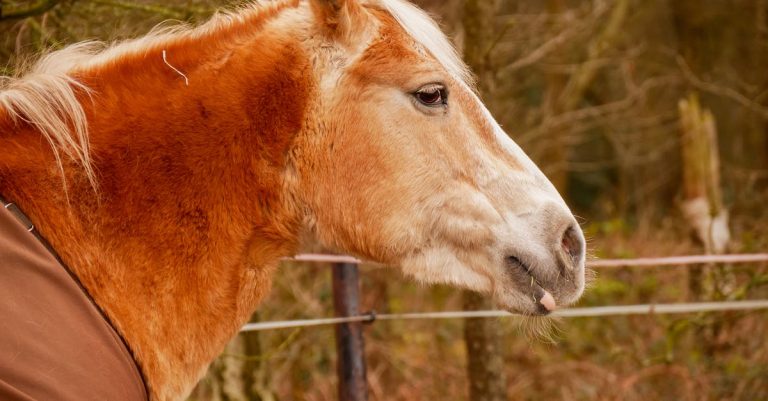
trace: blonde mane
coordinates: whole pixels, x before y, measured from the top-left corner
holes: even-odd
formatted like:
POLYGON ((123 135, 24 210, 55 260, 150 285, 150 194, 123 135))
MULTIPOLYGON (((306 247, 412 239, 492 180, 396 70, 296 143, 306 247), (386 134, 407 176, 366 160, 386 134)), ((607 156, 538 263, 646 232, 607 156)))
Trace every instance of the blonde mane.
POLYGON ((78 90, 88 92, 87 88, 69 75, 70 67, 93 45, 90 43, 79 43, 44 56, 22 77, 0 77, 0 108, 6 111, 13 122, 24 121, 34 126, 52 147, 57 163, 63 174, 62 153, 72 160, 82 165, 89 180, 95 186, 95 179, 89 155, 87 121, 85 113, 77 97, 78 90))
MULTIPOLYGON (((196 27, 180 24, 155 28, 148 34, 140 38, 107 44, 97 41, 80 42, 44 55, 30 67, 18 69, 19 73, 14 77, 0 76, 0 108, 6 111, 13 122, 23 121, 35 127, 51 146, 63 177, 62 154, 84 168, 87 177, 95 189, 97 183, 89 152, 89 137, 87 117, 77 93, 90 94, 90 90, 73 76, 73 72, 101 65, 130 53, 141 52, 175 40, 198 37, 238 24, 245 23, 263 12, 298 3, 294 0, 265 2, 257 1, 233 11, 216 13, 208 22, 196 27)), ((389 12, 410 36, 434 56, 452 76, 472 87, 472 75, 455 48, 428 14, 404 0, 371 0, 370 5, 377 6, 389 12)))

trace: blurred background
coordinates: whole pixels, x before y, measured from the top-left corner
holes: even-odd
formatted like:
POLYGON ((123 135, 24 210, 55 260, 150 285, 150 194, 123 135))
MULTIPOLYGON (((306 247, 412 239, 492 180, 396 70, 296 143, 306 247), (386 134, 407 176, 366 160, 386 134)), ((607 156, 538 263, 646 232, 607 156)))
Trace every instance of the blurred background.
MULTIPOLYGON (((453 39, 476 74, 482 98, 512 138, 520 144, 554 182, 579 217, 587 235, 591 259, 717 253, 751 253, 768 251, 768 62, 768 0, 418 0, 417 4, 430 11, 453 39)), ((365 328, 370 400, 768 400, 768 311, 743 312, 566 319, 550 330, 552 340, 531 333, 539 323, 510 318, 479 322, 458 320, 378 322, 365 328), (467 355, 473 341, 479 341, 493 360, 478 367, 467 355)), ((141 35, 165 19, 202 23, 217 9, 243 3, 229 1, 127 0, 1 1, 0 21, 0 75, 13 75, 23 61, 41 52, 85 39, 117 40, 141 35)), ((241 334, 215 363, 189 400, 336 400, 334 329, 324 327, 241 334)), ((578 306, 768 298, 768 263, 687 267, 636 267, 596 269, 596 279, 578 306)), ((408 282, 390 268, 362 266, 362 309, 383 313, 489 308, 470 294, 443 287, 423 287, 408 282)), ((261 321, 331 316, 330 268, 321 264, 286 263, 280 270, 272 292, 252 320, 261 321)))

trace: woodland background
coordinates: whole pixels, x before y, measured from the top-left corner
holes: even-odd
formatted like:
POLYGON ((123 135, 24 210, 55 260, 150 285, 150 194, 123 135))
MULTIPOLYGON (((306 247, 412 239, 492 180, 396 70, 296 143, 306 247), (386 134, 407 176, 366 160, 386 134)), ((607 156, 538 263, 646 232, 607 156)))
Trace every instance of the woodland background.
MULTIPOLYGON (((592 258, 678 255, 707 252, 765 252, 768 248, 768 49, 768 0, 421 0, 416 2, 432 12, 457 44, 477 74, 482 97, 502 125, 552 179, 581 218, 592 258), (719 245, 696 239, 683 206, 696 195, 708 199, 710 216, 729 212, 730 240, 719 245), (686 142, 701 126, 708 136, 715 132, 718 151, 702 156, 686 142), (705 159, 716 162, 698 182, 696 162, 705 159)), ((464 321, 380 322, 366 328, 365 340, 371 400, 530 400, 768 400, 768 312, 734 312, 730 313, 570 319, 559 323, 551 341, 527 334, 532 323, 514 318, 467 323, 467 336, 478 324, 483 345, 492 353, 494 371, 478 371, 466 352, 464 321), (468 372, 486 377, 490 388, 469 390, 468 372)), ((166 1, 115 0, 1 1, 0 26, 0 75, 14 75, 21 62, 43 51, 86 39, 113 40, 141 35, 165 19, 202 22, 217 9, 241 3, 229 1, 166 1)), ((335 400, 334 332, 329 327, 244 334, 233 341, 189 400, 335 400)), ((600 270, 580 306, 768 297, 768 264, 696 268, 628 268, 600 270)), ((414 286, 389 269, 363 266, 363 310, 402 312, 485 307, 470 295, 448 288, 414 286)), ((281 320, 331 315, 330 269, 321 265, 286 264, 255 320, 281 320)))

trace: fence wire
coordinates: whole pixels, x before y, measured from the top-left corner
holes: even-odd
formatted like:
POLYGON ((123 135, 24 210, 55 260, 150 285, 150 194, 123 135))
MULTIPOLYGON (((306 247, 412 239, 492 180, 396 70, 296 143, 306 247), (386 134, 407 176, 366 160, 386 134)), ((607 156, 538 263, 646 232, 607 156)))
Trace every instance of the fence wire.
MULTIPOLYGON (((768 309, 768 300, 739 301, 632 305, 572 308, 554 311, 550 316, 563 318, 637 315, 673 314, 768 309)), ((242 327, 241 332, 257 331, 342 324, 342 323, 383 321, 388 320, 407 320, 508 317, 521 316, 500 310, 487 310, 483 311, 461 311, 385 314, 376 314, 372 312, 356 316, 250 323, 242 327)), ((640 266, 644 267, 655 266, 686 266, 702 264, 723 263, 731 264, 768 262, 768 253, 756 254, 692 255, 648 258, 587 260, 587 266, 594 268, 640 266)), ((284 260, 305 262, 326 263, 377 264, 346 255, 314 254, 301 254, 284 260)))
MULTIPOLYGON (((638 315, 676 314, 768 309, 768 300, 749 300, 741 301, 660 304, 650 304, 573 308, 554 311, 550 316, 566 318, 638 315)), ((499 310, 486 310, 482 311, 458 311, 415 313, 381 314, 370 312, 356 316, 268 322, 250 323, 242 327, 241 332, 259 331, 290 328, 320 326, 356 322, 370 323, 375 321, 398 320, 414 320, 437 319, 519 317, 522 316, 499 310)))
MULTIPOLYGON (((758 253, 756 254, 735 254, 713 255, 692 255, 665 257, 637 258, 631 259, 603 259, 589 260, 585 263, 591 268, 641 266, 645 267, 652 266, 682 266, 698 264, 725 263, 735 264, 742 263, 747 263, 768 262, 768 253, 758 253)), ((351 256, 345 255, 315 254, 301 254, 285 260, 305 262, 326 263, 334 263, 371 264, 378 265, 378 263, 365 261, 351 256)))

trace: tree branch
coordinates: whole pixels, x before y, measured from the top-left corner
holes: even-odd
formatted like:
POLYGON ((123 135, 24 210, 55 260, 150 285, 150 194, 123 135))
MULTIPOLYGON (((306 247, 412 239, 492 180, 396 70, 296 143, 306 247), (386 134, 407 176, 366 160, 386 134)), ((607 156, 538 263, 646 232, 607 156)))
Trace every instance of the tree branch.
POLYGON ((58 4, 61 0, 38 0, 31 2, 27 2, 24 4, 7 4, 4 2, 0 2, 0 21, 4 20, 21 19, 42 14, 48 11, 58 4))
POLYGON ((574 109, 583 98, 584 93, 593 81, 599 69, 597 64, 589 62, 592 60, 599 59, 618 37, 620 32, 629 13, 629 0, 618 0, 614 6, 603 30, 598 37, 594 38, 588 46, 587 54, 587 61, 581 65, 571 77, 560 98, 562 105, 562 110, 567 112, 574 109))
POLYGON ((768 119, 768 108, 764 107, 760 104, 750 99, 745 95, 730 87, 722 86, 709 82, 707 82, 696 76, 690 67, 681 56, 677 56, 676 59, 680 69, 685 79, 694 87, 702 91, 727 98, 732 100, 765 119, 768 119))
POLYGON ((604 5, 599 4, 590 17, 582 23, 570 25, 555 36, 551 38, 524 56, 501 68, 497 75, 501 76, 505 76, 518 70, 532 65, 537 63, 550 54, 558 49, 564 44, 570 41, 576 36, 584 30, 590 27, 596 19, 597 19, 609 8, 604 5))
POLYGON ((183 20, 188 16, 185 13, 171 8, 157 5, 149 4, 134 3, 129 1, 113 0, 92 0, 89 2, 96 4, 105 5, 113 7, 147 12, 160 15, 171 18, 183 20))
POLYGON ((546 118, 540 125, 518 136, 516 139, 519 143, 526 143, 545 132, 552 130, 563 128, 587 119, 602 118, 606 115, 623 111, 635 106, 636 102, 646 97, 648 92, 660 87, 667 87, 676 84, 680 81, 680 77, 673 75, 650 78, 645 81, 635 89, 627 94, 625 98, 612 102, 594 106, 586 107, 562 113, 555 116, 546 118))

